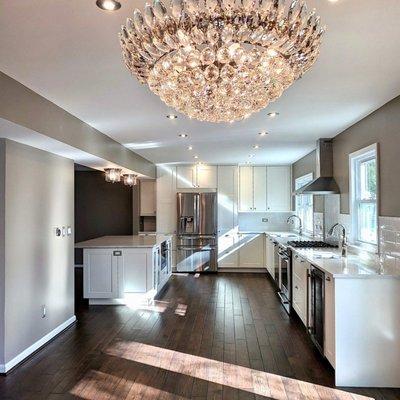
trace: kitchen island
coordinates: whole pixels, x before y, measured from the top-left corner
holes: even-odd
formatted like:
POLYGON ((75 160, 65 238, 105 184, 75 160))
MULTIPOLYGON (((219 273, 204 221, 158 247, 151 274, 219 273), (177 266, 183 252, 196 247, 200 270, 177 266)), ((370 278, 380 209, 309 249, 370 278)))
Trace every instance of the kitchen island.
POLYGON ((171 237, 164 235, 143 236, 134 235, 130 236, 105 236, 81 242, 75 244, 75 248, 83 249, 84 267, 84 297, 89 299, 89 305, 136 305, 150 302, 164 287, 172 274, 171 263, 171 237))

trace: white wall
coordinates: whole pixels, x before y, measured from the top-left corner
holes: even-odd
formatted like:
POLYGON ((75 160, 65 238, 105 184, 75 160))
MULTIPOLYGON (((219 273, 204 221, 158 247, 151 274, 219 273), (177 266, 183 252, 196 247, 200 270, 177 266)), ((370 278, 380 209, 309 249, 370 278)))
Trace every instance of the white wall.
POLYGON ((238 220, 239 231, 245 232, 250 231, 258 232, 259 231, 288 231, 293 229, 293 225, 288 225, 286 221, 287 221, 288 217, 294 213, 292 212, 267 212, 263 213, 239 213, 238 220), (267 219, 267 222, 264 222, 263 219, 267 219))
POLYGON ((0 144, 5 151, 5 261, 4 265, 5 283, 4 303, 5 307, 5 363, 10 362, 22 352, 66 321, 74 316, 74 271, 73 266, 74 244, 73 236, 55 237, 55 226, 74 226, 74 168, 73 161, 39 150, 4 139, 0 144), (46 306, 47 316, 42 318, 42 305, 46 306))

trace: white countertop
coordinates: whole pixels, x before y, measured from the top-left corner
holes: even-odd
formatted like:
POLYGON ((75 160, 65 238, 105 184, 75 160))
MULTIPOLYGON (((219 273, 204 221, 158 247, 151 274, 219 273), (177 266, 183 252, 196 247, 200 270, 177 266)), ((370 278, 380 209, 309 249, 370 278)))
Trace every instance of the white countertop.
POLYGON ((158 235, 141 236, 137 235, 127 236, 105 236, 81 242, 75 244, 75 248, 151 248, 159 245, 165 241, 171 238, 171 236, 156 234, 158 235))
MULTIPOLYGON (((400 278, 400 269, 389 263, 385 263, 382 273, 379 271, 380 267, 378 262, 374 263, 363 260, 363 258, 357 255, 348 254, 347 258, 341 257, 339 249, 327 249, 323 248, 313 249, 308 249, 294 248, 290 247, 293 253, 298 255, 320 269, 336 278, 400 278), (336 258, 324 258, 324 256, 329 256, 332 255, 336 258)), ((314 240, 307 237, 303 237, 297 236, 297 238, 292 237, 288 238, 283 236, 292 233, 286 232, 264 232, 269 236, 273 237, 277 242, 286 246, 288 241, 297 240, 314 240)))

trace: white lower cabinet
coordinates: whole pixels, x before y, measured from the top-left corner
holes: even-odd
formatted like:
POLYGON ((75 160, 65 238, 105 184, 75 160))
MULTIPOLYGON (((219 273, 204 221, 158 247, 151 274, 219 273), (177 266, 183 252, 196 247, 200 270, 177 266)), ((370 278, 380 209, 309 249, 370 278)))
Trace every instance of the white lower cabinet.
POLYGON ((292 304, 293 308, 296 312, 306 327, 307 325, 307 293, 308 271, 310 267, 309 263, 297 255, 294 255, 292 264, 293 266, 293 295, 292 304))
POLYGON ((265 264, 266 268, 273 280, 275 280, 275 263, 274 259, 275 247, 273 239, 268 236, 266 236, 265 241, 265 264))
POLYGON ((127 298, 131 295, 140 295, 145 299, 151 299, 156 293, 162 289, 170 277, 172 272, 171 265, 171 244, 168 240, 168 255, 167 266, 161 271, 161 263, 160 246, 155 246, 151 248, 90 249, 84 249, 84 297, 90 299, 96 300, 95 304, 101 304, 100 299, 108 300, 103 304, 111 304, 113 299, 119 299, 118 305, 123 303, 122 299, 127 298))
POLYGON ((239 249, 239 266, 242 268, 264 268, 264 235, 259 234, 239 249))
POLYGON ((326 273, 325 282, 325 323, 324 328, 325 332, 324 343, 324 355, 335 369, 336 364, 335 357, 336 348, 335 350, 335 282, 332 276, 326 273))
POLYGON ((123 269, 124 293, 146 293, 153 288, 153 281, 152 272, 153 268, 151 259, 149 260, 151 256, 150 252, 146 251, 137 251, 137 249, 124 249, 122 257, 123 269))
POLYGON ((121 284, 123 280, 123 274, 121 258, 118 251, 117 252, 112 249, 92 249, 84 251, 84 298, 104 299, 107 298, 113 299, 121 297, 121 284))

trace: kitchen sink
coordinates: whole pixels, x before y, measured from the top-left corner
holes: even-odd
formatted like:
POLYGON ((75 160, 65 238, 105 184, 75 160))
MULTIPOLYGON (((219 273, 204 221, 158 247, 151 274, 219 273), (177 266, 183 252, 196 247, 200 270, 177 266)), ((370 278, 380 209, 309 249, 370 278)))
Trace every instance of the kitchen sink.
POLYGON ((314 253, 314 258, 317 259, 341 259, 341 256, 336 254, 327 252, 322 252, 324 253, 314 253))

